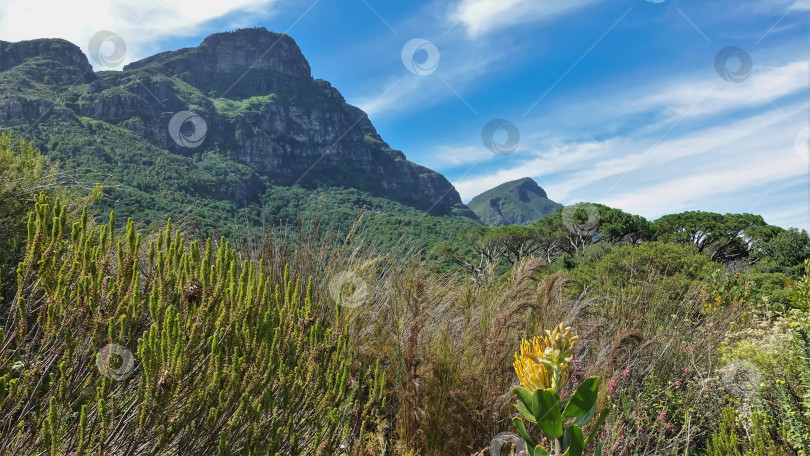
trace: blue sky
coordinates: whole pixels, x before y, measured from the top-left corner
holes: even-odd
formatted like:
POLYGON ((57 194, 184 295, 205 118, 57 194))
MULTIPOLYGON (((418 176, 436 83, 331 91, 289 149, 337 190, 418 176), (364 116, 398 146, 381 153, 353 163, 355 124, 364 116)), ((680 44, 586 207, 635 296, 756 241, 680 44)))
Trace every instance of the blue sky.
MULTIPOLYGON (((86 0, 81 7, 54 0, 9 0, 0 5, 0 39, 10 41, 40 37, 63 37, 85 48, 90 36, 99 30, 113 30, 128 42, 127 62, 161 51, 196 45, 209 33, 259 25, 293 36, 310 62, 314 76, 332 81, 349 102, 366 110, 383 138, 411 160, 442 172, 456 186, 464 200, 505 181, 527 176, 534 177, 553 199, 566 204, 582 201, 600 202, 651 218, 683 210, 760 213, 773 225, 810 227, 810 166, 807 149, 810 39, 810 0, 653 0, 468 0, 391 2, 379 0, 235 0, 231 2, 195 1, 86 0), (493 119, 506 119, 520 132, 517 149, 511 154, 493 154, 482 142, 482 128, 493 119), (410 58, 403 58, 403 47, 414 38, 428 44, 410 58), (438 59, 437 67, 415 74, 405 66, 422 67, 428 55, 438 59), (731 46, 739 49, 726 63, 715 64, 720 51, 731 46)), ((509 140, 504 129, 495 133, 496 144, 509 140)))

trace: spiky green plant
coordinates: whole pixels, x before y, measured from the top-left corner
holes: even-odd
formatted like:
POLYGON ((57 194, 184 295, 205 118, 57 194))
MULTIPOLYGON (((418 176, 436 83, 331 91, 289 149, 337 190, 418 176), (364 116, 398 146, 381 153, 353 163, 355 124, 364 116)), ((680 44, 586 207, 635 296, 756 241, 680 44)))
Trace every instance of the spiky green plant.
POLYGON ((723 411, 723 417, 720 423, 719 429, 714 432, 707 446, 706 456, 742 456, 742 452, 740 448, 740 438, 738 430, 737 415, 733 407, 726 406, 723 411))
POLYGON ((27 251, 17 270, 17 289, 6 326, 0 335, 0 454, 212 454, 254 455, 263 454, 336 454, 342 445, 349 449, 381 403, 385 381, 380 369, 354 361, 349 339, 341 328, 329 327, 318 314, 341 312, 331 303, 313 301, 313 281, 299 278, 288 266, 280 277, 271 273, 262 261, 241 261, 227 241, 188 242, 168 224, 145 249, 131 220, 120 237, 112 213, 108 223, 94 227, 85 210, 75 222, 59 201, 40 194, 28 219, 27 251))

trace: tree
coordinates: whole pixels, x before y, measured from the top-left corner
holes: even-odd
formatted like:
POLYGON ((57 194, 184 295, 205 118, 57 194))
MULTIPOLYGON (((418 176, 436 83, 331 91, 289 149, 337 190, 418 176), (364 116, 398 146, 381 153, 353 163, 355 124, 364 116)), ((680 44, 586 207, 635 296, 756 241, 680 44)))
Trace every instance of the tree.
POLYGON ((653 223, 654 232, 658 240, 686 244, 693 244, 697 247, 699 252, 706 254, 713 261, 728 263, 737 260, 746 259, 755 247, 756 233, 763 233, 762 228, 767 226, 763 218, 753 214, 723 214, 699 211, 689 211, 680 213, 667 215, 660 218, 653 223))
POLYGON ((614 245, 628 243, 633 245, 637 245, 643 241, 654 240, 654 235, 651 222, 641 216, 627 213, 619 209, 610 208, 606 206, 601 206, 606 209, 600 211, 602 221, 599 226, 598 233, 603 240, 614 245))
POLYGON ((501 258, 502 253, 497 239, 491 235, 493 228, 480 225, 461 237, 468 244, 465 252, 446 241, 439 242, 432 250, 439 256, 446 257, 469 272, 474 283, 483 284, 487 275, 492 271, 501 258))
POLYGON ((571 250, 571 244, 568 235, 569 235, 562 222, 560 211, 557 213, 534 222, 530 227, 535 232, 536 238, 536 242, 540 245, 540 249, 546 262, 551 263, 558 256, 571 250))
POLYGON ((796 228, 784 229, 776 227, 768 227, 775 229, 770 231, 775 234, 767 237, 761 236, 751 256, 761 270, 768 272, 780 272, 796 278, 802 275, 802 263, 810 257, 810 237, 806 230, 800 230, 796 228))
POLYGON ((625 212, 605 205, 592 203, 580 203, 564 208, 558 211, 560 222, 568 240, 570 247, 566 253, 573 254, 591 243, 604 242, 614 245, 632 244, 636 245, 643 241, 652 240, 654 235, 651 223, 643 217, 625 212))
POLYGON ((543 249, 543 245, 536 231, 528 227, 516 225, 498 227, 491 230, 488 236, 494 242, 498 249, 501 257, 506 258, 511 264, 515 264, 525 258, 533 256, 543 249))

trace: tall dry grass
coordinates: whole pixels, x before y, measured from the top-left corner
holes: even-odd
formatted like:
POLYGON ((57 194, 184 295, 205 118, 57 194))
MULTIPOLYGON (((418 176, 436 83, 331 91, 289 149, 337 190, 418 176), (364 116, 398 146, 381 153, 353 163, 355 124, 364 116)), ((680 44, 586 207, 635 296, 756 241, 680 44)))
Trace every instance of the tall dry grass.
MULTIPOLYGON (((649 269, 634 270, 633 280, 612 288, 613 272, 596 271, 587 277, 554 270, 540 259, 523 259, 503 276, 475 282, 462 271, 436 275, 423 252, 384 248, 358 231, 362 213, 345 234, 323 230, 317 217, 301 216, 296 225, 269 226, 234 241, 238 264, 245 260, 261 264, 272 283, 287 283, 288 265, 295 273, 303 296, 308 277, 313 277, 313 318, 344 335, 353 359, 347 379, 349 386, 362 383, 363 366, 378 366, 379 378, 385 379, 379 396, 358 398, 364 406, 345 441, 350 443, 343 451, 355 455, 470 455, 486 449, 494 435, 512 430, 511 417, 515 415, 513 389, 518 384, 512 368, 513 355, 522 338, 538 335, 562 321, 580 334, 570 386, 591 375, 601 375, 604 390, 616 379, 629 397, 654 403, 633 405, 650 411, 662 397, 645 393, 653 381, 661 394, 688 369, 691 383, 698 386, 714 375, 718 347, 728 329, 742 318, 735 308, 707 315, 702 310, 701 275, 687 280, 672 280, 672 271, 649 269), (335 285, 335 279, 349 275, 355 280, 335 285)), ((715 390, 697 387, 687 395, 690 414, 681 414, 677 427, 662 429, 663 438, 630 441, 628 433, 639 433, 638 424, 627 419, 623 401, 612 391, 602 391, 602 405, 614 408, 604 438, 606 454, 675 454, 700 443, 704 436, 692 431, 713 418, 715 390)), ((148 250, 138 253, 140 264, 148 264, 148 250)), ((142 245, 150 245, 148 235, 142 245)))
MULTIPOLYGON (((359 356, 382 361, 387 373, 389 398, 383 439, 387 446, 359 449, 357 454, 409 454, 442 455, 472 454, 486 448, 496 433, 513 430, 510 418, 516 414, 511 389, 518 384, 512 368, 513 355, 522 338, 538 334, 562 321, 580 333, 571 385, 593 374, 603 377, 603 398, 611 379, 620 379, 630 395, 637 395, 654 378, 663 390, 682 379, 698 384, 715 375, 718 356, 717 349, 727 330, 744 317, 734 308, 707 316, 703 311, 701 276, 688 283, 670 280, 670 273, 652 270, 644 272, 634 286, 610 293, 565 272, 553 272, 542 260, 528 259, 519 263, 504 277, 493 277, 480 286, 462 272, 439 276, 429 273, 418 253, 407 258, 379 257, 371 250, 340 263, 340 267, 362 271, 372 290, 363 305, 342 314, 340 322, 349 328, 359 356)), ((701 445, 706 435, 693 431, 702 425, 704 430, 713 419, 719 392, 706 387, 689 393, 689 430, 679 424, 678 429, 666 431, 667 438, 640 448, 623 437, 605 433, 606 454, 675 454, 687 447, 701 445)), ((617 410, 610 423, 620 423, 622 410, 617 410)), ((612 400, 603 399, 603 405, 614 407, 612 400)), ((594 280, 611 280, 604 276, 594 280)))

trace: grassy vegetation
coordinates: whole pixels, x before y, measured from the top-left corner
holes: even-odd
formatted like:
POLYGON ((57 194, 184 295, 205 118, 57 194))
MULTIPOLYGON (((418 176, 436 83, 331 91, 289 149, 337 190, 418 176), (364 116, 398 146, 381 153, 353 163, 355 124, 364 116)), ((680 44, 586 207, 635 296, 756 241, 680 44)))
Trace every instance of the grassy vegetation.
MULTIPOLYGON (((580 336, 571 353, 567 381, 557 386, 563 401, 590 377, 599 376, 596 412, 605 411, 605 421, 584 453, 643 455, 803 455, 810 451, 810 263, 806 263, 807 234, 767 226, 755 216, 675 215, 660 224, 598 205, 599 224, 584 230, 588 210, 553 215, 530 227, 477 228, 467 237, 456 237, 471 228, 413 213, 356 191, 270 188, 265 205, 280 218, 269 223, 256 213, 240 220, 232 242, 159 220, 123 223, 116 216, 93 217, 76 194, 52 194, 58 188, 26 183, 16 189, 36 201, 2 206, 4 229, 16 234, 19 256, 13 262, 13 292, 0 306, 4 318, 0 341, 0 454, 260 454, 431 455, 486 454, 493 437, 503 432, 517 433, 514 358, 522 339, 533 339, 563 322, 580 336), (438 262, 417 241, 426 245, 443 238, 447 262, 438 262), (493 266, 474 269, 483 254, 489 255, 493 266), (435 236, 408 238, 410 229, 435 236), (691 230, 712 237, 674 235, 691 230)), ((39 163, 32 149, 8 147, 6 161, 39 163)), ((544 430, 525 419, 528 437, 547 448, 554 446, 544 430)), ((584 436, 597 425, 583 420, 584 436)), ((5 178, 24 172, 19 164, 5 178)))

